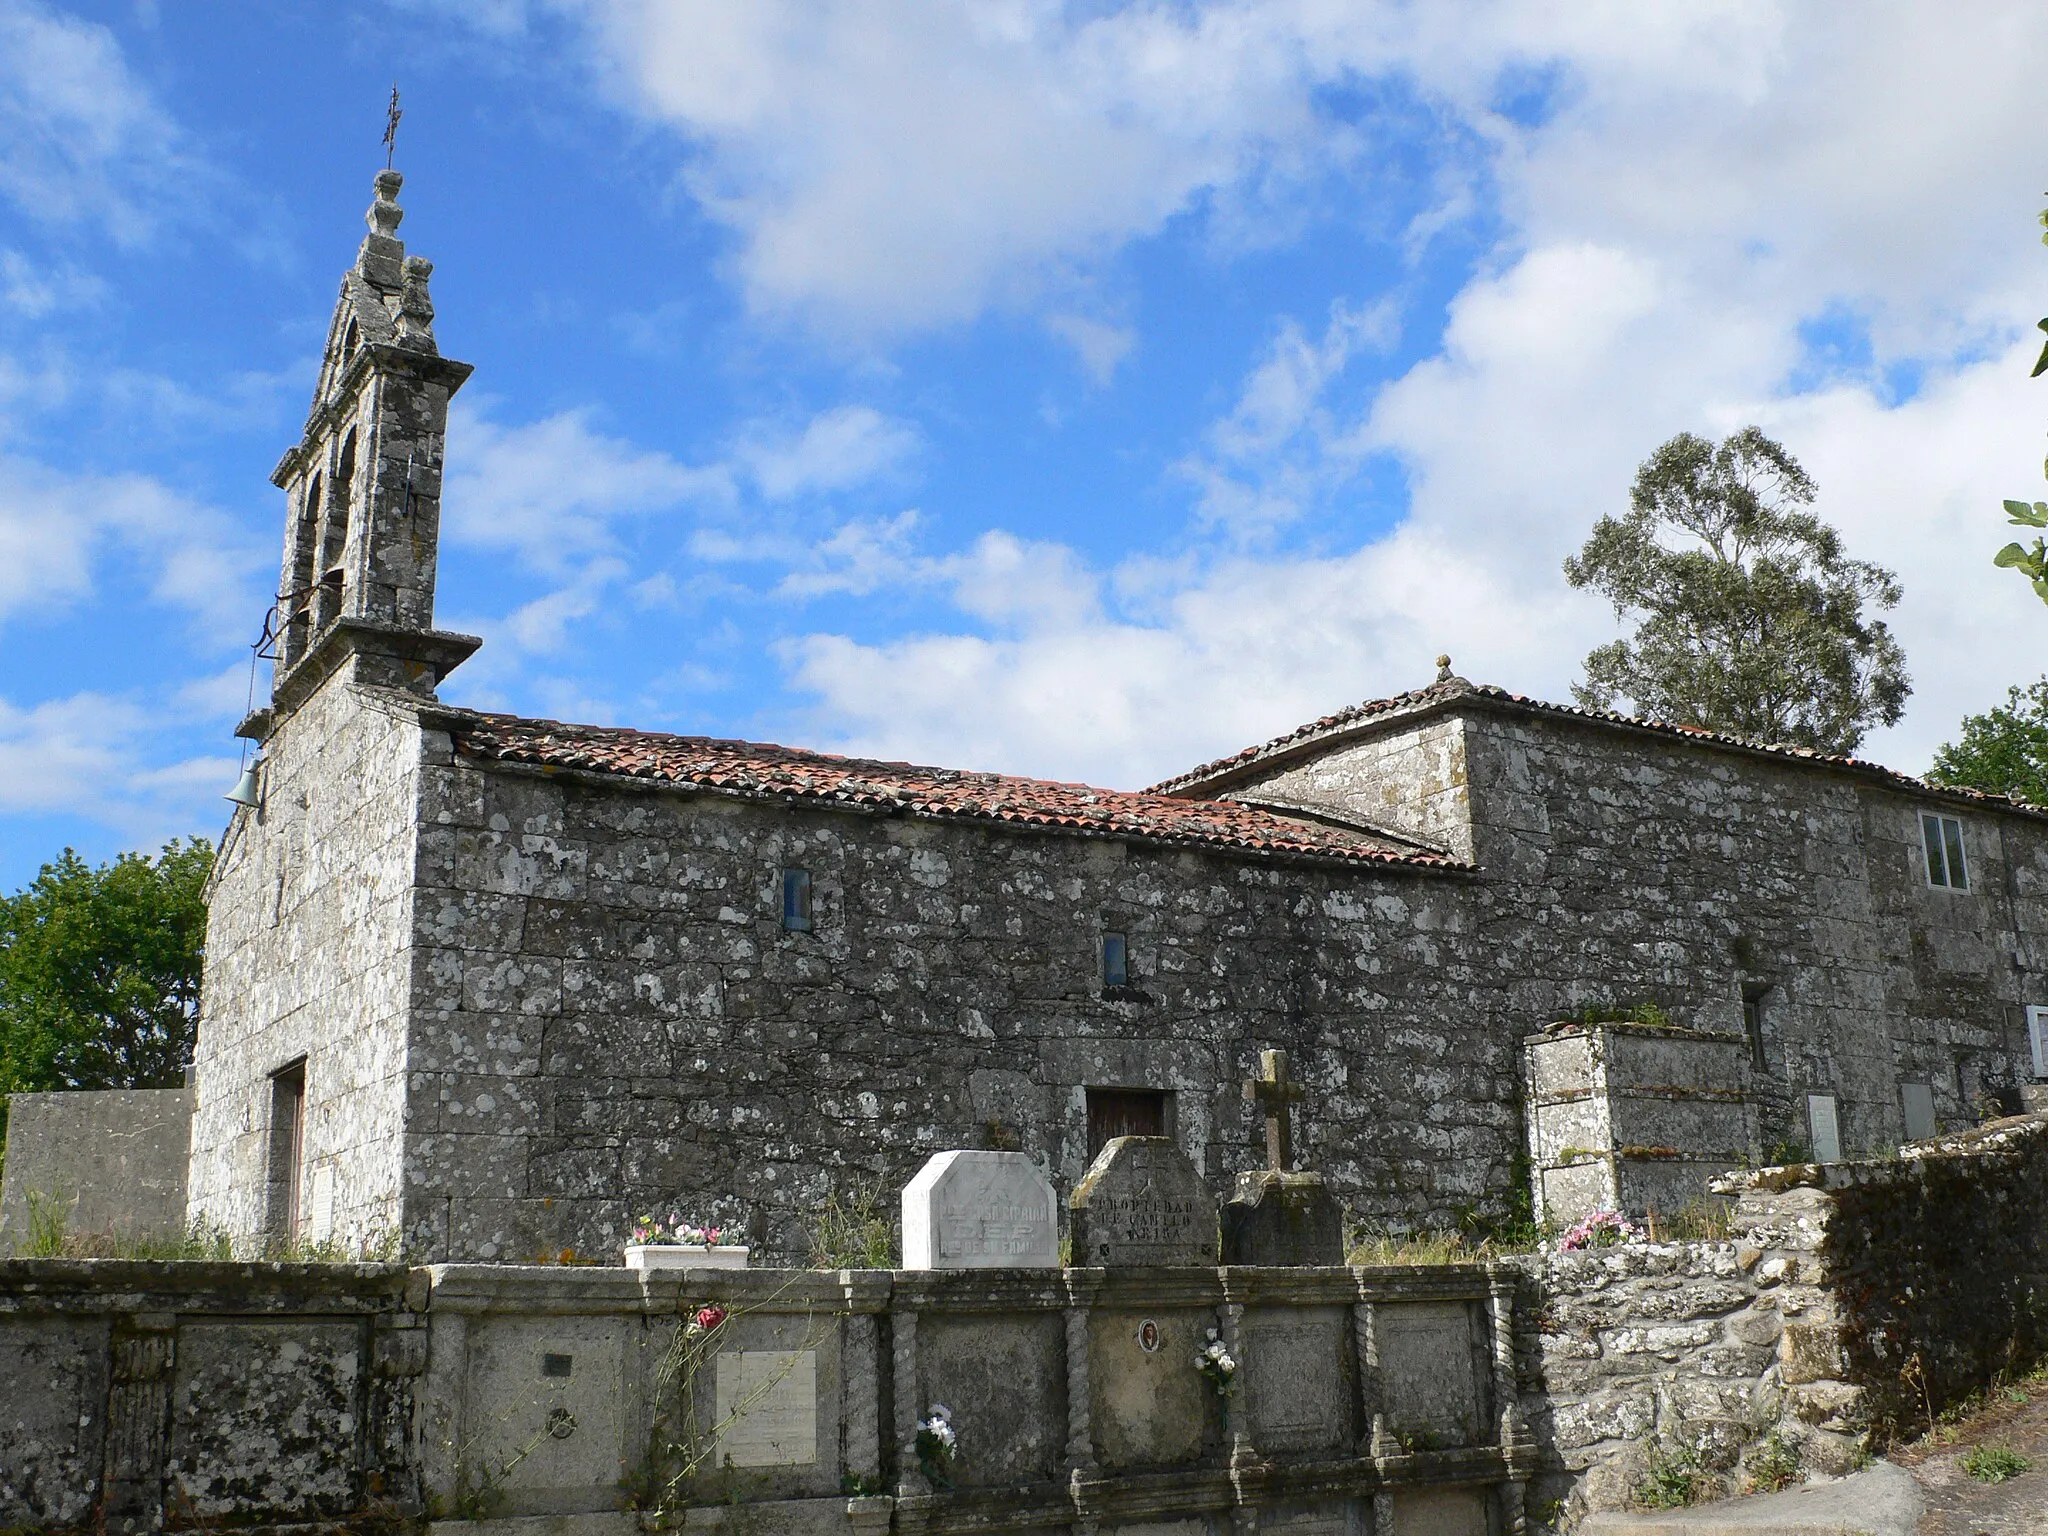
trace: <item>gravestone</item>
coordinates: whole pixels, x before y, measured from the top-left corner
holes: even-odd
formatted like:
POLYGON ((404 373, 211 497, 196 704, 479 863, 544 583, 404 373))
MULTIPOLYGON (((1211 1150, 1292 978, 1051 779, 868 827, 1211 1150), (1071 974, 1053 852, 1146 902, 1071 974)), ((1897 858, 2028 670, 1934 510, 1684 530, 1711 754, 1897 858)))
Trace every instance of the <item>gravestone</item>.
POLYGON ((1117 1137, 1108 1142, 1075 1189, 1069 1201, 1073 1260, 1077 1265, 1106 1268, 1212 1266, 1218 1261, 1216 1207, 1195 1167, 1172 1139, 1164 1137, 1117 1137))
POLYGON ((1028 1156, 1015 1152, 956 1150, 935 1154, 902 1191, 904 1268, 914 1270, 970 1268, 1057 1268, 1060 1263, 1055 1190, 1028 1156))
POLYGON ((1235 1265, 1340 1265, 1343 1261, 1343 1226, 1341 1205, 1318 1174, 1294 1171, 1290 1107, 1305 1098, 1305 1091, 1289 1076, 1287 1054, 1282 1050, 1262 1051, 1262 1076, 1244 1083, 1245 1100, 1259 1104, 1267 1118, 1268 1168, 1240 1175, 1235 1191, 1221 1212, 1223 1263, 1235 1265))

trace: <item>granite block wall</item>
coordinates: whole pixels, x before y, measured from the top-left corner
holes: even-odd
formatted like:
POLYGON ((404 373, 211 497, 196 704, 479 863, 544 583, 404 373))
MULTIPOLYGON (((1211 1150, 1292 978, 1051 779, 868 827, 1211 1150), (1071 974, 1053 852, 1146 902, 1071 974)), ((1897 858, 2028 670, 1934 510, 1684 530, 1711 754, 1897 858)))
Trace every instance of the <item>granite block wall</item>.
POLYGON ((197 1052, 189 1202, 191 1216, 245 1238, 265 1230, 272 1074, 298 1060, 305 1062, 305 1115, 300 1177, 302 1236, 314 1241, 373 1242, 399 1226, 408 1007, 413 987, 418 727, 408 713, 332 677, 267 744, 259 808, 238 813, 223 842, 209 896, 209 928, 197 1052))
POLYGON ((1163 1090, 1173 1133, 1220 1192, 1263 1157, 1262 1126, 1240 1095, 1262 1047, 1286 1047, 1310 1097, 1297 1114, 1303 1161, 1326 1175, 1361 1222, 1439 1219, 1508 1200, 1521 1133, 1515 1035, 1501 1024, 1473 917, 1469 876, 1398 874, 780 805, 463 762, 435 735, 423 781, 408 1111, 407 1229, 421 1252, 498 1259, 611 1250, 637 1211, 669 1208, 743 1229, 767 1254, 801 1260, 812 1213, 835 1187, 898 1188, 930 1152, 964 1145, 1023 1149, 1066 1189, 1085 1169, 1088 1087, 1163 1090), (815 922, 808 932, 781 926, 783 868, 810 871, 815 922), (1103 986, 1098 947, 1105 931, 1128 935, 1129 984, 1103 986))
POLYGON ((1759 1003, 1764 1055, 1749 1084, 1763 1153, 1808 1146, 1807 1094, 1835 1096, 1845 1153, 1863 1156, 1904 1140, 1900 1083, 1929 1084, 1941 1126, 1969 1125, 1986 1095, 2012 1098, 2032 1074, 2023 1007, 2048 1000, 2048 824, 2035 814, 1934 802, 1862 777, 1469 694, 1417 721, 1392 720, 1305 763, 1237 776, 1228 793, 1315 802, 1423 836, 1472 858, 1482 870, 1474 920, 1487 938, 1500 1011, 1535 1029, 1590 1005, 1656 1002, 1680 1024, 1740 1035, 1746 998, 1759 1003), (1928 884, 1918 816, 1926 807, 1961 819, 1972 880, 1960 892, 1928 884))

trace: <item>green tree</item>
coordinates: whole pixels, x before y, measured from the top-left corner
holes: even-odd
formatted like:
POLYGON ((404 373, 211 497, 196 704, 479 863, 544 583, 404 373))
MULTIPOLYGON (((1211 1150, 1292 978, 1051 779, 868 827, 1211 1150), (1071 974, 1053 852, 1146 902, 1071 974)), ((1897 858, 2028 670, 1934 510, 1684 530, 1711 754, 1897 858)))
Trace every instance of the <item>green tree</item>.
POLYGON ((2010 687, 2006 705, 1963 719, 1960 740, 1940 747, 1927 777, 1937 784, 2010 796, 2048 807, 2048 676, 2024 689, 2010 687))
POLYGON ((1585 660, 1585 682, 1572 690, 1582 706, 1603 709, 1632 700, 1634 712, 1760 740, 1851 753, 1871 725, 1895 723, 1911 690, 1902 652, 1885 624, 1866 612, 1896 606, 1901 588, 1891 571, 1846 556, 1837 532, 1803 508, 1816 497, 1813 481, 1782 446, 1751 425, 1717 444, 1685 432, 1664 443, 1639 467, 1626 516, 1601 518, 1580 552, 1564 562, 1572 586, 1593 588, 1611 600, 1618 618, 1641 615, 1633 636, 1598 647, 1585 660))
MULTIPOLYGON (((1995 554, 1993 564, 2001 568, 2017 568, 2030 583, 2044 603, 2048 603, 2048 542, 2036 537, 2031 550, 2019 542, 2009 542, 1995 554)), ((2048 527, 2048 502, 2005 499, 2002 504, 2011 525, 2040 529, 2048 527)), ((2048 370, 2048 344, 2043 349, 2029 377, 2038 377, 2048 370)), ((2048 231, 2048 209, 2039 215, 2039 221, 2048 231)), ((2037 322, 2038 329, 2048 333, 2048 317, 2037 322)), ((2048 245, 2048 232, 2043 233, 2042 242, 2048 245)), ((2044 475, 2048 475, 2048 463, 2044 463, 2044 475)))
POLYGON ((204 885, 213 863, 213 848, 202 838, 185 844, 173 839, 156 858, 128 853, 94 869, 69 849, 18 894, 0 900, 0 1092, 177 1086, 194 1044, 205 927, 204 885))

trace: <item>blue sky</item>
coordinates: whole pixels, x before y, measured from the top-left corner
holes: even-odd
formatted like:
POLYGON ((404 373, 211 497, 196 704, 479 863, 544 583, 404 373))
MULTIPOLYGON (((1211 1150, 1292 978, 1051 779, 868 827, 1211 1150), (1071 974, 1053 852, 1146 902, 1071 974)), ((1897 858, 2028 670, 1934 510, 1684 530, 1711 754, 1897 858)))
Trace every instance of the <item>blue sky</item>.
POLYGON ((275 581, 283 504, 266 477, 302 419, 338 278, 358 243, 394 76, 408 249, 431 259, 442 350, 477 365, 453 421, 438 620, 487 638, 443 695, 473 705, 1137 786, 1345 704, 1425 682, 1445 649, 1468 676, 1559 699, 1615 620, 1557 569, 1663 438, 1761 422, 1805 461, 1854 551, 1900 570, 1907 598, 1894 617, 1917 683, 1908 719, 1865 750, 1914 771, 1963 716, 2037 674, 2045 615, 2019 581, 1991 569, 2001 495, 2037 495, 2045 389, 2025 379, 2048 273, 2033 223, 2044 185, 2036 83, 2048 73, 2048 14, 2034 7, 1692 5, 1541 7, 1491 3, 883 4, 594 0, 171 5, 0 0, 0 889, 14 889, 67 843, 96 858, 223 824, 253 639, 275 581))

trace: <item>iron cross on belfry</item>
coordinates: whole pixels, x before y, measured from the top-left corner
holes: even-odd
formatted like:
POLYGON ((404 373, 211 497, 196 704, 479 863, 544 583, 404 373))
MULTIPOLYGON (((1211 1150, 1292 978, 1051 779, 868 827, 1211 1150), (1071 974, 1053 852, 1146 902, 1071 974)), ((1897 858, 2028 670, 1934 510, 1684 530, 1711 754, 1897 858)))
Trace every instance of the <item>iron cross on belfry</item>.
POLYGON ((1306 1098, 1306 1090, 1289 1076, 1287 1053, 1283 1050, 1262 1050, 1261 1055, 1261 1077, 1243 1082, 1243 1095, 1246 1101, 1258 1104, 1265 1115, 1268 1161, 1271 1169, 1284 1172, 1292 1169, 1293 1153, 1290 1106, 1306 1098))
POLYGON ((387 125, 382 141, 387 149, 387 169, 391 168, 395 151, 395 140, 398 126, 403 114, 399 104, 400 98, 398 85, 394 84, 387 110, 387 125))

